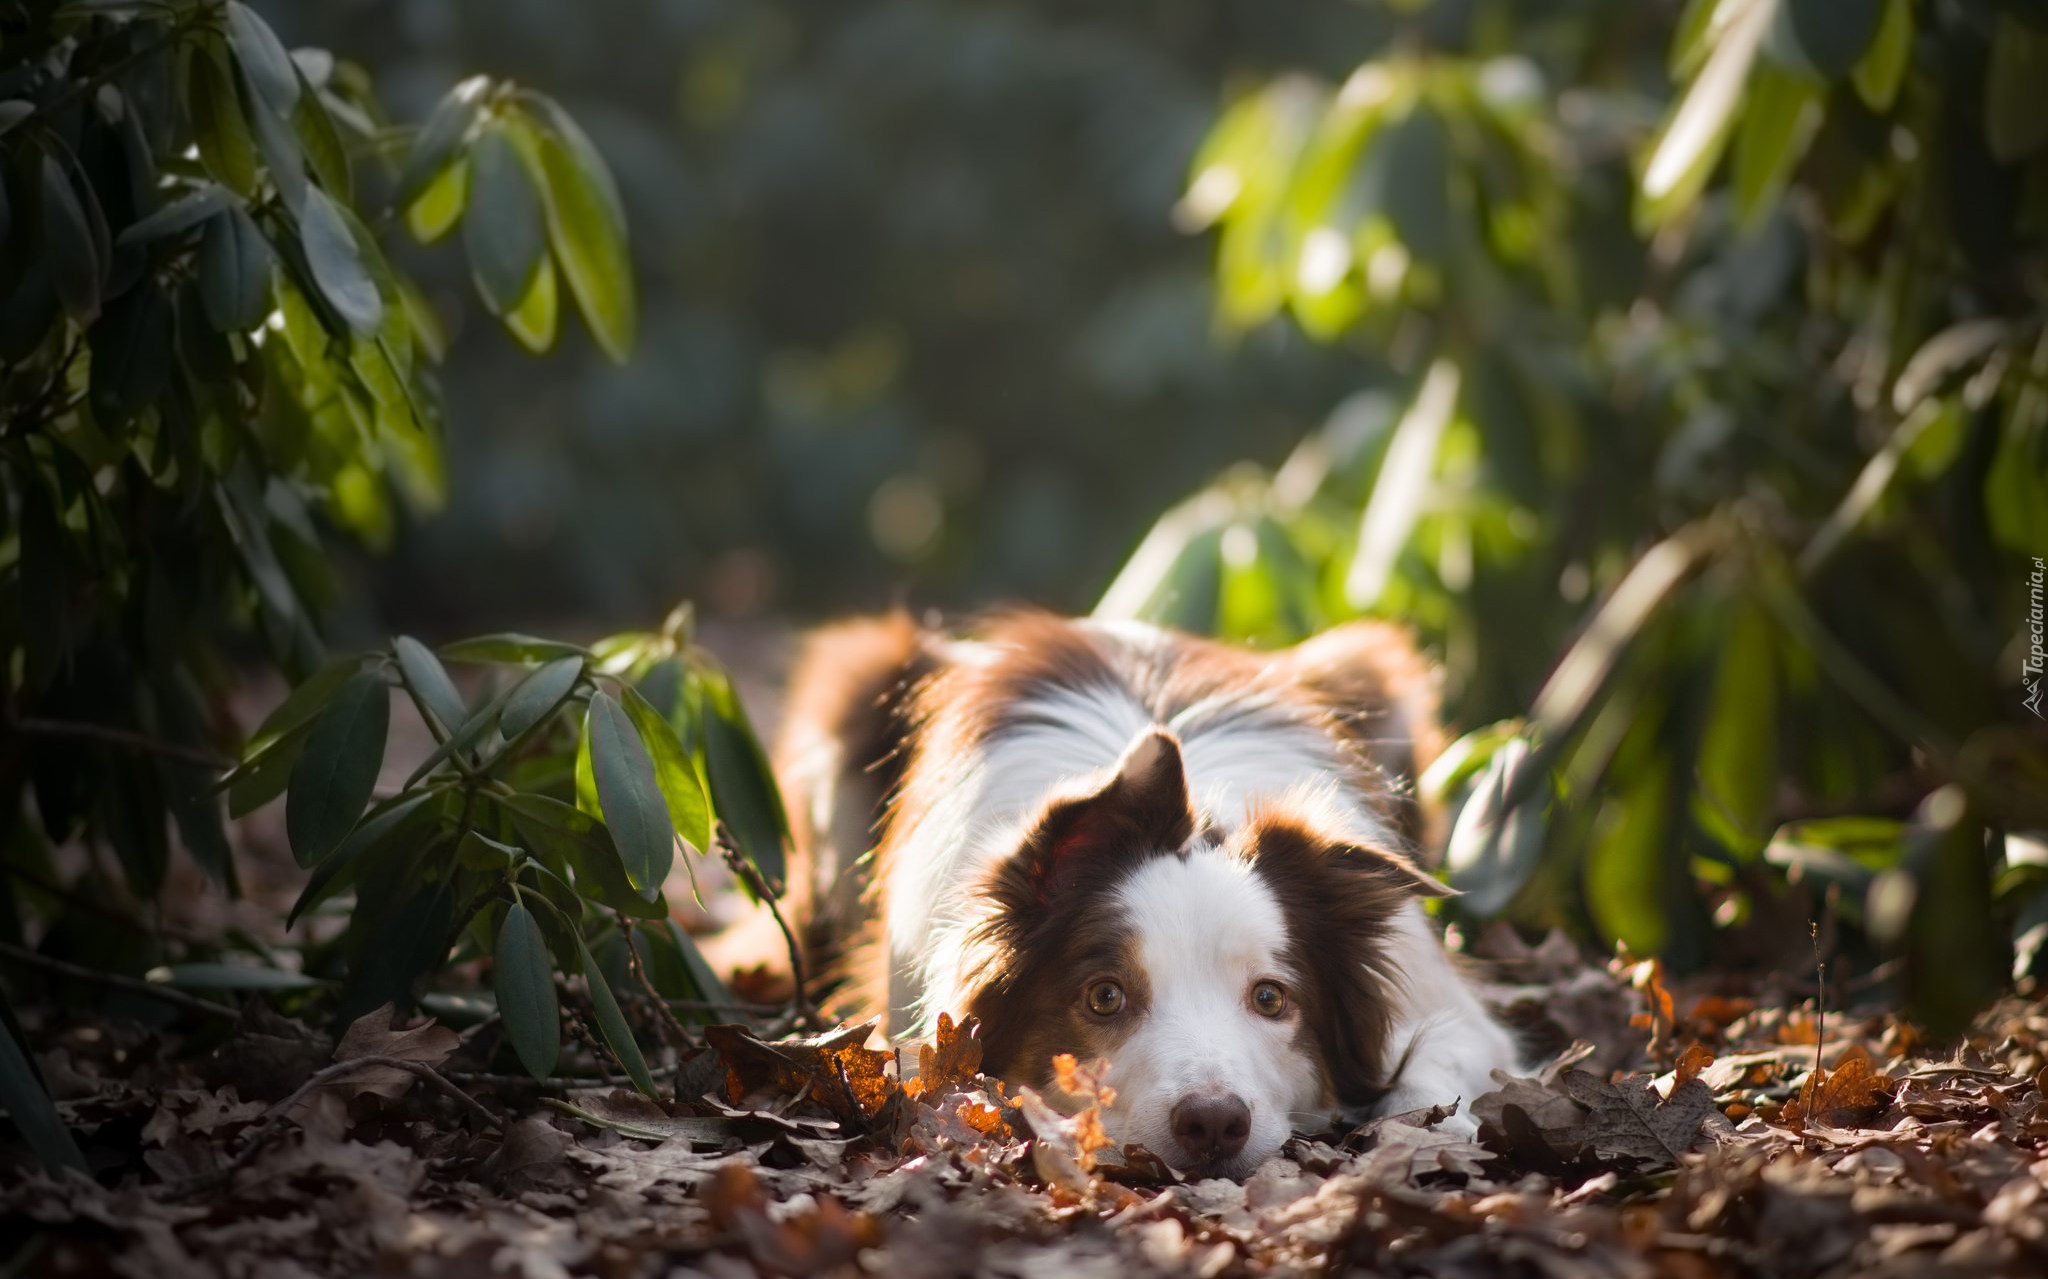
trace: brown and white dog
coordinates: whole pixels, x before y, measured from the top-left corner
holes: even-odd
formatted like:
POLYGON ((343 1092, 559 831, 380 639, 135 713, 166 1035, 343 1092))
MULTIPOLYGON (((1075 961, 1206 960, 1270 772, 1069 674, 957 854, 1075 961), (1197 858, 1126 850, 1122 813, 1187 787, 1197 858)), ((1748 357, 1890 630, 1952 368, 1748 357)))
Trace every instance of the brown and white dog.
POLYGON ((1141 1143, 1180 1169, 1241 1177, 1277 1151, 1293 1129, 1343 1105, 1394 1113, 1436 1105, 1461 1109, 1516 1062, 1515 1046, 1456 971, 1427 921, 1419 899, 1447 891, 1412 860, 1426 824, 1410 781, 1435 742, 1430 671, 1395 627, 1353 623, 1283 652, 1257 653, 1147 626, 1018 613, 998 616, 965 640, 921 630, 903 616, 841 624, 813 635, 799 658, 777 755, 797 837, 791 887, 813 957, 866 968, 867 1001, 895 1035, 926 1035, 940 1011, 981 1019, 985 1070, 1013 1084, 1045 1085, 1055 1053, 1108 1060, 1117 1100, 1105 1118, 1113 1137, 1141 1143))

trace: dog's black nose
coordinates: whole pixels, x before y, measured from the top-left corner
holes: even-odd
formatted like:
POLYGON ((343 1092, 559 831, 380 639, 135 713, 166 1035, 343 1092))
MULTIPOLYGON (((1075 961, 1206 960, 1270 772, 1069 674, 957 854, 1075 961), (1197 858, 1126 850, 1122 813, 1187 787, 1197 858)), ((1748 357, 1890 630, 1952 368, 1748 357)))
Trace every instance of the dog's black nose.
POLYGON ((1189 1096, 1177 1103, 1170 1114, 1171 1131, 1176 1142, 1189 1157, 1200 1163, 1211 1163, 1235 1157, 1243 1148, 1249 1135, 1251 1117, 1248 1105, 1233 1093, 1219 1096, 1189 1096))

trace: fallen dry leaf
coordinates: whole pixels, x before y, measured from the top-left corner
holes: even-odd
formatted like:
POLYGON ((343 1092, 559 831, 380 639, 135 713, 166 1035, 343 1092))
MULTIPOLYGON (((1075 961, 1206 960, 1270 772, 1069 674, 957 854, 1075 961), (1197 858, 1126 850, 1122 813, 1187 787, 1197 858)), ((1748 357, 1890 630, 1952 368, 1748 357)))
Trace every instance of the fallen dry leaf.
POLYGON ((728 1096, 734 1105, 744 1105, 748 1097, 764 1089, 787 1094, 804 1094, 816 1099, 843 1122, 860 1123, 877 1115, 900 1089, 885 1072, 893 1055, 864 1047, 877 1023, 870 1022, 812 1037, 769 1042, 758 1039, 747 1026, 736 1024, 705 1026, 704 1035, 726 1065, 728 1096))
MULTIPOLYGON (((461 1044, 457 1033, 430 1020, 421 1025, 402 1031, 392 1029, 395 1007, 388 1003, 354 1020, 333 1053, 333 1061, 340 1063, 367 1056, 389 1056, 437 1067, 444 1063, 461 1044)), ((390 1098, 402 1097, 418 1079, 405 1069, 383 1065, 366 1065, 358 1071, 344 1072, 325 1085, 343 1096, 370 1094, 390 1098)))
POLYGON ((935 1043, 918 1047, 919 1068, 915 1080, 906 1081, 905 1090, 913 1096, 930 1095, 939 1096, 948 1091, 973 1085, 979 1076, 984 1048, 978 1036, 979 1024, 971 1018, 957 1026, 950 1015, 942 1012, 937 1019, 935 1043))

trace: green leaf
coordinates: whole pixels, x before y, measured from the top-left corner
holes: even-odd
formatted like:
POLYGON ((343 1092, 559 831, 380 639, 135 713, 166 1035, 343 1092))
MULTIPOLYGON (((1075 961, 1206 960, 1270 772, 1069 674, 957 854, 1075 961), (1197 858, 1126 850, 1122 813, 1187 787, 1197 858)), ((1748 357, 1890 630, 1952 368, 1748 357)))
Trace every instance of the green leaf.
POLYGON ((490 83, 486 76, 473 76, 455 85, 442 99, 416 136, 404 162, 394 194, 394 206, 402 210, 410 209, 426 186, 444 172, 444 167, 461 148, 479 115, 482 100, 490 83))
POLYGON ((1549 793, 1546 777, 1527 782, 1519 775, 1528 768, 1547 772, 1548 765, 1531 751, 1528 741, 1515 737, 1499 748, 1474 783, 1455 823, 1445 854, 1451 884, 1463 894, 1458 906, 1483 918, 1495 915, 1508 906, 1535 871, 1542 852, 1549 793), (1527 796, 1509 807, 1508 798, 1518 791, 1527 796))
POLYGON ((498 719, 512 690, 506 688, 473 712, 449 733, 447 737, 414 768, 404 784, 409 788, 449 759, 476 748, 483 743, 498 719))
POLYGON ((611 177, 594 148, 563 112, 554 109, 544 124, 522 115, 509 119, 508 136, 545 177, 543 205, 553 254, 599 347, 616 363, 624 363, 634 347, 637 319, 632 263, 627 249, 625 225, 611 177))
POLYGON ((1908 855, 1908 870, 1881 876, 1873 885, 1869 913, 1877 915, 1879 886, 1901 873, 1911 875, 1910 915, 1905 935, 1903 985, 1908 1013, 1935 1038, 1946 1041, 1962 1034, 1979 1012, 2003 992, 2011 962, 2008 937, 1995 926, 1984 828, 1954 786, 1936 791, 1922 804, 1908 855))
POLYGON ((622 703, 650 756, 674 832, 684 841, 687 851, 696 854, 709 847, 711 839, 711 811, 694 760, 671 723, 636 689, 627 687, 622 690, 622 703))
POLYGON ((658 893, 672 863, 676 837, 666 801, 656 779, 653 760, 625 708, 601 688, 592 694, 585 729, 590 743, 595 781, 605 819, 634 887, 646 898, 658 893))
POLYGON ((196 189, 163 206, 125 228, 116 239, 116 248, 138 247, 174 235, 201 224, 235 203, 234 195, 219 184, 204 182, 196 189))
POLYGON ((1884 14, 1870 47, 1852 74, 1852 83, 1859 97, 1874 112, 1883 113, 1891 110, 1910 64, 1915 28, 1911 0, 1885 0, 1884 14))
POLYGON ((104 430, 113 430, 153 401, 163 391, 172 370, 174 337, 172 308, 153 278, 146 277, 115 300, 89 334, 91 354, 89 400, 96 423, 104 430))
POLYGON ((180 989, 239 991, 281 991, 319 988, 329 983, 302 973, 271 967, 221 963, 190 963, 170 966, 152 971, 148 978, 154 983, 180 989))
POLYGON ((301 217, 301 228, 308 265, 322 294, 356 334, 374 336, 383 318, 383 302, 342 211, 324 191, 315 188, 308 190, 301 217))
POLYGON ((1639 558, 1558 663, 1533 702, 1531 715, 1544 741, 1562 741, 1575 731, 1586 712, 1595 704, 1623 654, 1675 588, 1691 574, 1715 538, 1711 530, 1694 524, 1659 542, 1639 558))
POLYGON ((227 0, 228 38, 245 74, 277 113, 288 114, 297 102, 301 89, 296 68, 282 43, 264 20, 240 0, 227 0))
POLYGON ((543 256, 532 285, 515 309, 502 317, 507 328, 528 351, 538 354, 545 352, 553 346, 558 330, 558 312, 557 275, 551 258, 543 256))
POLYGON ((579 940, 582 969, 601 1033, 607 1045, 640 1092, 651 1098, 658 1096, 653 1080, 628 1023, 587 944, 579 940))
POLYGON ((635 919, 666 918, 666 906, 658 895, 652 902, 641 895, 630 881, 609 831, 595 818, 571 806, 544 796, 522 793, 498 799, 526 844, 565 861, 575 874, 578 893, 635 919))
POLYGON ((498 633, 455 642, 441 647, 440 654, 446 660, 464 662, 514 663, 535 661, 546 662, 569 656, 586 657, 586 649, 566 642, 543 639, 516 633, 498 633))
POLYGON ((438 172, 403 211, 409 231, 422 243, 433 243, 447 233, 463 216, 469 200, 471 167, 465 157, 457 157, 438 172))
POLYGON ((371 796, 382 763, 388 727, 389 687, 379 670, 365 669, 350 677, 320 714, 293 769, 287 800, 287 835, 299 865, 309 868, 340 844, 354 826, 371 796))
POLYGON ((242 98, 248 121, 269 175, 286 209, 301 212, 307 187, 304 156, 295 135, 285 120, 261 93, 245 89, 242 98))
POLYGON ((535 187, 537 178, 508 137, 506 127, 494 122, 487 124, 469 149, 470 196, 463 224, 464 244, 477 290, 492 313, 501 317, 514 310, 532 287, 546 252, 546 234, 540 196, 535 187))
POLYGON ((353 202, 353 179, 347 152, 338 129, 318 93, 302 76, 299 101, 289 114, 290 122, 300 141, 306 158, 321 185, 345 205, 353 202))
POLYGON ((258 756, 239 765, 223 780, 227 793, 229 815, 238 820, 284 793, 310 731, 310 726, 301 726, 275 742, 273 746, 258 756))
POLYGON ((1583 866, 1582 883, 1587 908, 1603 939, 1622 941, 1637 955, 1659 955, 1673 932, 1665 905, 1669 869, 1665 851, 1671 840, 1669 766, 1663 758, 1647 760, 1636 777, 1610 792, 1603 800, 1583 866))
POLYGON ((187 109, 194 139, 204 166, 216 179, 246 199, 257 195, 258 162, 255 142, 249 132, 223 52, 211 41, 192 47, 187 57, 187 109))
POLYGON ((1725 638, 1712 695, 1710 715, 1700 743, 1698 757, 1700 816, 1704 826, 1741 858, 1753 858, 1773 832, 1778 778, 1777 641, 1767 610, 1747 600, 1737 606, 1725 638))
POLYGON ((1825 85, 1797 73, 1766 66, 1756 72, 1735 138, 1733 164, 1738 222, 1747 230, 1755 230, 1775 205, 1792 172, 1806 152, 1822 121, 1825 85))
POLYGON ((451 732, 468 720, 469 712, 463 699, 432 650, 408 636, 398 636, 393 643, 393 650, 408 688, 439 723, 444 732, 451 732))
POLYGON ((409 835, 437 810, 427 806, 437 795, 428 791, 409 791, 377 804, 335 850, 319 862, 287 916, 287 927, 293 926, 303 913, 346 885, 345 873, 351 871, 358 861, 375 854, 387 844, 409 835))
POLYGON ((2009 165, 2028 156, 2048 140, 2048 34, 2008 11, 1998 14, 1985 87, 1984 111, 1986 140, 1993 158, 2009 165))
POLYGON ((211 324, 220 332, 249 332, 263 321, 269 310, 269 284, 273 255, 270 245, 247 212, 238 207, 225 209, 208 224, 202 242, 198 266, 202 305, 211 324))
POLYGON ((56 293, 66 312, 81 325, 92 323, 100 311, 103 270, 89 218, 71 181, 56 157, 44 155, 41 162, 41 209, 43 236, 56 293))
POLYGON ((67 1167, 89 1177, 90 1169, 69 1128, 64 1124, 21 1044, 13 1037, 11 1016, 0 1020, 0 1102, 31 1149, 51 1171, 67 1167))
POLYGON ((575 686, 584 669, 585 661, 581 655, 558 658, 534 670, 523 679, 506 702, 500 721, 500 731, 508 741, 517 738, 554 711, 575 686))
POLYGON ((1357 546, 1344 580, 1345 599, 1355 608, 1368 609, 1380 600, 1393 577, 1397 559, 1408 543, 1430 489, 1444 433, 1455 416, 1462 384, 1462 370, 1445 358, 1432 364, 1389 444, 1361 518, 1357 546))
POLYGON ((1636 217, 1639 227, 1654 230, 1690 207, 1705 186, 1727 142, 1751 70, 1777 7, 1769 3, 1749 3, 1719 29, 1699 72, 1667 118, 1647 156, 1639 188, 1636 217))
POLYGON ((1441 115, 1425 103, 1418 103, 1405 116, 1383 129, 1374 143, 1368 161, 1383 173, 1384 210, 1402 243, 1416 260, 1441 264, 1452 250, 1453 212, 1449 192, 1451 162, 1449 134, 1441 115))
POLYGON ((1837 79, 1861 61, 1879 30, 1887 0, 1778 0, 1770 47, 1774 57, 1796 69, 1812 71, 1828 79, 1837 79))
POLYGON ((787 818, 773 772, 726 675, 715 668, 701 667, 692 671, 702 688, 704 744, 715 812, 731 831, 742 853, 750 860, 773 891, 780 892, 785 873, 785 844, 788 838, 787 818))
POLYGON ((245 765, 260 758, 288 735, 310 724, 347 680, 362 669, 364 659, 359 655, 332 660, 292 688, 285 698, 268 714, 244 745, 241 758, 245 765))
POLYGON ((498 1008, 509 1038, 522 1065, 535 1079, 545 1079, 555 1068, 561 1044, 560 1012, 547 945, 535 916, 522 902, 512 903, 498 931, 494 955, 493 982, 498 1008))

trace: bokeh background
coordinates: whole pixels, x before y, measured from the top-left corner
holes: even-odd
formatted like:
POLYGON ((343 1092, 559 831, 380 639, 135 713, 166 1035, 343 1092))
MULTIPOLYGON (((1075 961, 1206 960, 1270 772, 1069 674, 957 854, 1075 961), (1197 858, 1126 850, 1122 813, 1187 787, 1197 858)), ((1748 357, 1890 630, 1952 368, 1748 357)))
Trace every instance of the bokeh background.
POLYGON ((1212 319, 1209 243, 1172 225, 1190 159, 1232 84, 1303 67, 1335 78, 1385 40, 1394 19, 1381 5, 1178 0, 1124 4, 661 0, 278 0, 263 7, 288 43, 340 49, 368 67, 395 119, 422 120, 451 82, 482 69, 542 87, 581 120, 613 167, 626 201, 644 320, 638 353, 624 372, 608 367, 578 330, 553 357, 528 357, 479 310, 459 253, 402 253, 458 333, 445 371, 451 491, 445 513, 409 523, 390 555, 361 562, 364 635, 397 628, 445 637, 505 625, 601 628, 641 625, 687 595, 710 615, 811 617, 902 602, 957 608, 1013 598, 1084 611, 1157 513, 1236 458, 1275 461, 1340 398, 1375 377, 1374 362, 1311 342, 1286 323, 1225 339, 1212 319))

